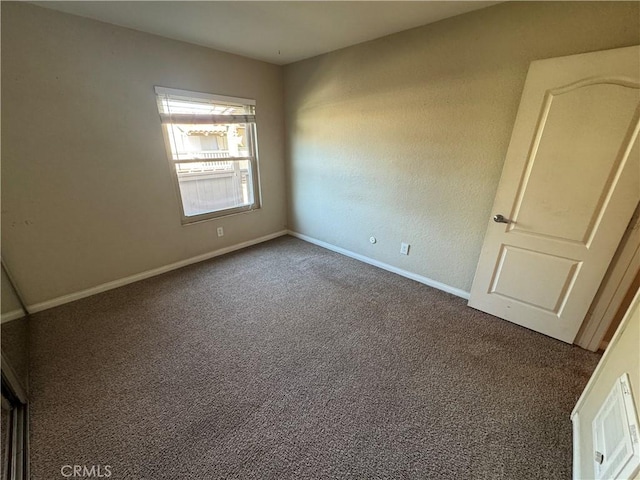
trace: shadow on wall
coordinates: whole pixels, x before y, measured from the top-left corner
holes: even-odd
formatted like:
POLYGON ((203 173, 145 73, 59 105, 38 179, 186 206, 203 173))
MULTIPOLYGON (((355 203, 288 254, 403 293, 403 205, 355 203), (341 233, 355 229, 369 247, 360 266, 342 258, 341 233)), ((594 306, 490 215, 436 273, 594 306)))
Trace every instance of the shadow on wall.
POLYGON ((543 2, 537 3, 505 3, 285 66, 285 98, 289 191, 289 225, 295 231, 376 259, 404 268, 463 290, 470 288, 527 72, 531 60, 625 46, 637 41, 637 23, 628 15, 639 12, 637 6, 625 4, 543 2), (402 239, 412 241, 412 259, 398 258, 396 247, 402 239), (365 241, 373 232, 381 238, 374 251, 365 241))

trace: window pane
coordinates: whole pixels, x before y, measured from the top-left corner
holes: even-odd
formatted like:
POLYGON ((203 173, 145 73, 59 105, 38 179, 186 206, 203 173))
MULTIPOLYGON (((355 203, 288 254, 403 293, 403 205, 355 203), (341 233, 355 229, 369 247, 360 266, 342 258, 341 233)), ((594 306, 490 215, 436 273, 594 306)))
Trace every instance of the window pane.
POLYGON ((185 216, 187 217, 250 205, 254 203, 253 186, 251 167, 251 162, 247 160, 240 161, 218 162, 197 162, 182 164, 176 164, 176 169, 185 216))
POLYGON ((228 210, 232 213, 244 207, 259 208, 257 186, 257 172, 253 170, 257 164, 255 141, 255 104, 254 100, 178 90, 164 87, 156 87, 158 109, 168 145, 169 157, 176 175, 183 207, 183 223, 197 221, 199 216, 213 214, 202 218, 221 216, 228 210))

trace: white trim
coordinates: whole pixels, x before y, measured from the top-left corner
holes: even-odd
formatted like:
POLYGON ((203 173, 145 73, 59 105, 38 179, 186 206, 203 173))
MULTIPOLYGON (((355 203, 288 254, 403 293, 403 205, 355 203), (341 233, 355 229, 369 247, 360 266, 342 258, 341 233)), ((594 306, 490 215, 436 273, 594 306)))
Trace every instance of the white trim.
POLYGON ((617 329, 607 347, 577 402, 571 414, 571 418, 573 421, 574 416, 577 416, 578 412, 599 376, 602 369, 606 362, 608 357, 615 348, 631 317, 631 313, 640 301, 640 289, 636 294, 617 329))
POLYGON ((325 242, 291 230, 287 233, 292 236, 321 247, 363 262, 368 264, 405 277, 426 285, 468 300, 470 293, 466 291, 448 285, 423 276, 379 261, 325 242))
POLYGON ((84 290, 59 297, 32 305, 27 305, 28 313, 33 313, 41 311, 100 293, 148 278, 155 276, 189 265, 207 260, 222 255, 270 240, 287 234, 287 230, 282 230, 271 234, 237 244, 183 260, 167 265, 109 282, 84 290))
POLYGON ((640 291, 638 291, 624 315, 622 320, 609 343, 588 382, 578 400, 570 415, 573 426, 573 479, 577 480, 582 478, 580 467, 580 437, 579 416, 581 408, 596 382, 600 376, 600 372, 607 361, 608 357, 615 348, 619 340, 631 318, 631 313, 640 301, 640 291))
POLYGON ((636 275, 640 270, 640 204, 639 204, 624 234, 616 252, 602 282, 601 286, 596 294, 574 343, 588 350, 595 351, 602 348, 602 341, 614 320, 623 301, 630 289, 636 275))
POLYGON ((23 317, 27 314, 21 309, 17 309, 6 313, 3 313, 0 317, 0 323, 4 324, 4 323, 12 321, 23 317))
POLYGON ((154 87, 156 95, 173 95, 183 97, 190 97, 190 98, 215 101, 229 104, 248 105, 256 106, 256 101, 253 99, 248 99, 244 98, 221 95, 171 88, 159 86, 154 87))
POLYGON ((571 417, 573 429, 572 447, 573 445, 573 480, 581 480, 581 469, 580 460, 581 458, 579 440, 580 442, 580 428, 579 413, 577 412, 571 417))

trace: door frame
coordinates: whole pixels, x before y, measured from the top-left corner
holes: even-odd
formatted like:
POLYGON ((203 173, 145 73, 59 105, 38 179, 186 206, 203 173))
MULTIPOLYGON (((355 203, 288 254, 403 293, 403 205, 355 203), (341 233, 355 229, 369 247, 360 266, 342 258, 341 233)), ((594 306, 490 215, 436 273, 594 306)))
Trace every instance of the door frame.
POLYGON ((590 308, 576 337, 574 344, 591 351, 597 351, 601 346, 603 340, 616 315, 636 276, 640 270, 640 203, 639 203, 630 222, 590 308))
POLYGON ((0 352, 1 357, 0 362, 3 404, 8 403, 10 407, 8 418, 9 425, 3 425, 3 429, 7 428, 6 436, 1 441, 6 441, 5 458, 0 459, 4 464, 5 473, 3 477, 12 480, 26 480, 30 478, 29 469, 29 415, 27 391, 20 381, 18 376, 7 360, 4 354, 0 352))

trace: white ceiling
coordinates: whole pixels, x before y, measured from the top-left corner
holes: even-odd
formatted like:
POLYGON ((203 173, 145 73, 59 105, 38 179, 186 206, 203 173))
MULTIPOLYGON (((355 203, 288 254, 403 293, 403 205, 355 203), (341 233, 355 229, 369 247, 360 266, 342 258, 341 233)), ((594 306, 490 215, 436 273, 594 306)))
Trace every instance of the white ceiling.
POLYGON ((282 65, 471 11, 501 2, 491 1, 258 1, 236 1, 76 1, 32 2, 41 6, 179 40, 282 65))

